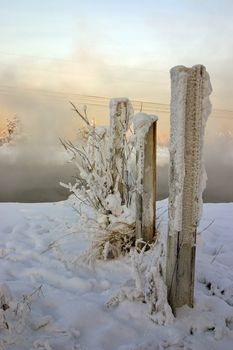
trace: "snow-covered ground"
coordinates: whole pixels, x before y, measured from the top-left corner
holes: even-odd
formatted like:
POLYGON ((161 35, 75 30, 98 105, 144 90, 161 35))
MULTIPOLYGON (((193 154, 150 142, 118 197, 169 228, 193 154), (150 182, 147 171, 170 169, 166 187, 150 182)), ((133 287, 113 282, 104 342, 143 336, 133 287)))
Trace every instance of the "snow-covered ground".
MULTIPOLYGON (((199 230, 197 245, 197 257, 195 306, 192 310, 187 307, 181 308, 174 323, 168 326, 158 326, 149 319, 147 305, 137 301, 124 300, 117 307, 109 309, 104 305, 114 293, 132 277, 131 264, 129 257, 120 258, 114 261, 98 261, 94 268, 74 263, 88 245, 87 233, 83 232, 79 224, 76 212, 65 202, 59 203, 30 204, 0 203, 0 284, 0 304, 0 349, 21 350, 39 349, 44 350, 114 350, 191 349, 196 350, 203 349, 233 349, 233 203, 223 204, 205 204, 203 217, 199 230)), ((166 209, 167 201, 158 202, 158 213, 161 230, 166 231, 167 219, 166 209)))

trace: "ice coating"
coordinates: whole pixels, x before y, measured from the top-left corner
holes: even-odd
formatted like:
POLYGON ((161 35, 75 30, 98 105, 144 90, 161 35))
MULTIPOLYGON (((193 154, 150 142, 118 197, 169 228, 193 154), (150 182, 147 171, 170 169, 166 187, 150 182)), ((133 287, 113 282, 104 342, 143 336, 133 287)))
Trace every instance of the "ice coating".
POLYGON ((171 98, 171 125, 170 148, 170 161, 172 162, 169 167, 174 167, 174 173, 170 177, 169 186, 170 200, 173 204, 176 210, 170 212, 170 224, 173 229, 177 231, 181 230, 182 220, 182 197, 184 180, 185 172, 184 155, 185 133, 185 118, 186 104, 185 95, 187 88, 188 73, 181 71, 180 73, 180 66, 174 67, 171 71, 171 89, 172 93, 171 98), (172 185, 171 184, 172 179, 174 179, 172 185))
MULTIPOLYGON (((189 75, 191 70, 182 66, 178 66, 171 69, 171 88, 172 92, 171 99, 171 127, 170 150, 170 176, 169 187, 171 209, 169 213, 171 233, 173 231, 179 232, 182 228, 183 212, 183 192, 185 173, 185 123, 187 103, 187 86, 189 75)), ((202 213, 202 194, 205 188, 207 177, 204 164, 204 154, 203 156, 204 138, 205 126, 209 115, 211 111, 211 104, 209 98, 209 96, 212 90, 208 73, 203 68, 202 72, 201 85, 202 100, 200 108, 201 117, 200 142, 199 150, 200 154, 200 175, 197 186, 198 188, 196 211, 197 222, 199 221, 202 213)), ((201 66, 195 66, 192 68, 201 68, 201 66)))
POLYGON ((134 131, 136 138, 136 151, 138 160, 137 165, 137 192, 141 194, 143 188, 142 183, 144 172, 144 155, 145 137, 153 123, 158 120, 158 116, 151 115, 144 113, 140 112, 140 113, 135 114, 133 121, 134 131))
POLYGON ((148 131, 153 122, 158 120, 158 117, 154 115, 150 115, 142 112, 138 113, 136 113, 133 120, 134 130, 137 137, 140 136, 144 136, 148 131))

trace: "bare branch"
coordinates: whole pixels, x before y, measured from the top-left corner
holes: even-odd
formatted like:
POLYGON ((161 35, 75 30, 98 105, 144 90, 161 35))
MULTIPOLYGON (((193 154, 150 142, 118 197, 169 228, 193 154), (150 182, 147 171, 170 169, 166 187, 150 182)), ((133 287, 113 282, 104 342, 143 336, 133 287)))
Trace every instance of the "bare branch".
POLYGON ((73 109, 86 124, 90 127, 91 127, 91 125, 87 117, 86 112, 87 111, 84 111, 85 115, 83 115, 71 101, 68 102, 72 105, 73 109))

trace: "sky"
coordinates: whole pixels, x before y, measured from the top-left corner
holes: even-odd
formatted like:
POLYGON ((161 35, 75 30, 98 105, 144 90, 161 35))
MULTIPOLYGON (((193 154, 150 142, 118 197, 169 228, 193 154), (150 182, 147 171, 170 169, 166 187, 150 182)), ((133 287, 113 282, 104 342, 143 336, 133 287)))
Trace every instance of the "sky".
MULTIPOLYGON (((143 109, 158 115, 160 119, 159 139, 168 140, 169 118, 170 86, 169 70, 174 66, 182 64, 188 66, 200 63, 205 65, 210 74, 213 90, 211 98, 214 110, 208 131, 213 136, 217 132, 233 131, 233 71, 232 67, 233 57, 233 0, 227 0, 159 0, 129 1, 79 0, 10 0, 6 1, 0 0, 1 9, 0 14, 0 119, 17 114, 22 120, 28 132, 40 141, 44 134, 44 142, 52 142, 60 136, 73 134, 77 121, 73 116, 68 100, 72 101, 81 109, 83 104, 87 104, 90 118, 101 124, 108 124, 108 97, 126 96, 133 100, 148 101, 154 104, 143 104, 143 109)), ((135 110, 139 109, 141 104, 134 102, 135 110)))
MULTIPOLYGON (((233 123, 233 0, 227 0, 114 0, 37 0, 0 0, 0 134, 7 117, 12 119, 16 114, 21 122, 22 132, 30 146, 26 143, 11 152, 1 150, 0 165, 0 194, 6 194, 0 200, 27 200, 36 187, 38 194, 46 195, 53 185, 58 187, 54 192, 60 192, 59 180, 62 176, 64 182, 73 175, 73 169, 68 170, 64 166, 64 156, 59 139, 73 139, 77 137, 80 121, 72 110, 70 100, 80 109, 87 105, 88 118, 101 125, 109 123, 109 98, 122 96, 131 98, 136 112, 140 110, 158 115, 158 145, 168 145, 169 135, 170 69, 177 65, 192 66, 196 64, 204 64, 209 73, 213 89, 211 96, 213 111, 207 123, 206 136, 206 155, 209 180, 207 188, 209 194, 207 200, 232 200, 233 194, 228 187, 233 175, 232 161, 233 123), (41 188, 42 184, 45 188, 43 194, 41 188)), ((158 172, 158 188, 167 196, 167 166, 160 161, 158 172)), ((32 200, 40 200, 38 196, 32 200)), ((55 200, 54 195, 49 200, 55 200)))

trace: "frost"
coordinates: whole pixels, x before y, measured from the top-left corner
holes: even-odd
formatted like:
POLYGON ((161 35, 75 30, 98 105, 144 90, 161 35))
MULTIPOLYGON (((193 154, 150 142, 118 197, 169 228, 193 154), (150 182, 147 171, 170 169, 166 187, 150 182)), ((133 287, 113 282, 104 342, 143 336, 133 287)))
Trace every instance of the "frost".
POLYGON ((150 262, 148 266, 146 275, 145 292, 145 299, 147 303, 149 308, 149 312, 151 320, 160 325, 166 325, 171 323, 175 320, 170 306, 167 300, 167 287, 165 283, 165 262, 166 260, 164 242, 164 237, 158 234, 157 242, 155 244, 152 251, 152 256, 150 262))
POLYGON ((8 345, 17 343, 30 327, 33 329, 33 324, 38 326, 34 328, 35 329, 40 329, 39 325, 45 324, 45 318, 44 321, 35 320, 33 323, 31 320, 31 306, 33 301, 41 292, 42 285, 31 293, 32 294, 23 295, 20 300, 13 298, 9 287, 5 284, 0 286, 0 300, 1 304, 0 313, 0 350, 2 344, 8 345))
POLYGON ((127 137, 127 133, 129 129, 130 122, 134 114, 132 105, 130 101, 126 98, 112 98, 109 103, 110 113, 110 118, 109 141, 109 153, 110 171, 112 179, 114 191, 120 191, 122 199, 122 204, 129 203, 128 172, 129 174, 127 160, 128 162, 129 150, 127 137))
POLYGON ((118 290, 106 303, 105 306, 109 308, 115 307, 125 300, 143 302, 147 304, 148 312, 148 318, 158 325, 168 325, 174 321, 174 317, 170 306, 167 301, 167 288, 165 282, 165 258, 164 243, 161 237, 158 235, 156 243, 152 246, 150 251, 146 253, 146 244, 140 251, 136 248, 131 250, 130 252, 132 268, 132 280, 127 281, 125 285, 118 290))
MULTIPOLYGON (((182 227, 183 213, 183 192, 185 173, 185 138, 189 138, 185 133, 187 101, 186 101, 188 85, 188 81, 191 70, 181 66, 178 66, 171 69, 171 83, 172 87, 171 106, 171 126, 170 149, 170 172, 169 189, 171 209, 169 212, 170 221, 169 222, 171 231, 181 231, 182 227)), ((207 119, 211 111, 211 106, 209 96, 212 91, 208 73, 203 68, 201 80, 196 83, 204 84, 200 87, 201 97, 201 105, 200 109, 201 117, 200 125, 196 127, 201 129, 200 142, 200 148, 198 151, 200 155, 200 176, 197 182, 197 194, 198 198, 195 204, 197 221, 199 221, 202 213, 202 194, 205 187, 207 178, 204 165, 204 158, 203 151, 205 127, 207 119)), ((199 66, 193 66, 195 67, 199 68, 199 66)))
MULTIPOLYGON (((131 166, 130 159, 133 148, 130 137, 126 134, 129 132, 129 123, 133 115, 132 105, 127 98, 110 99, 110 129, 103 127, 97 127, 89 122, 85 110, 83 114, 73 106, 75 110, 81 118, 86 123, 86 129, 85 133, 86 143, 75 145, 70 142, 62 142, 67 151, 71 153, 72 159, 75 163, 78 169, 78 174, 75 184, 60 184, 74 194, 72 198, 74 208, 77 212, 82 220, 83 227, 90 233, 91 244, 91 248, 85 252, 83 259, 91 263, 96 259, 104 259, 113 258, 126 253, 129 244, 132 244, 133 240, 135 223, 135 206, 132 189, 134 185, 132 178, 129 182, 130 166, 131 166), (92 209, 92 214, 90 215, 90 206, 92 209)), ((75 264, 80 262, 80 259, 76 259, 75 264)))
POLYGON ((116 217, 121 215, 123 210, 121 203, 121 200, 120 193, 118 192, 114 194, 109 194, 106 198, 106 206, 107 210, 108 210, 116 217))
POLYGON ((211 102, 209 97, 212 91, 212 87, 210 81, 209 75, 205 70, 204 75, 203 97, 202 104, 202 126, 201 145, 200 149, 201 155, 201 174, 199 188, 199 209, 198 220, 200 221, 202 214, 203 202, 202 198, 202 194, 206 187, 207 177, 206 168, 205 170, 204 153, 204 135, 205 131, 206 123, 210 114, 211 114, 212 108, 211 102))
MULTIPOLYGON (((169 322, 169 313, 163 300, 167 290, 163 290, 165 245, 167 232, 167 200, 157 203, 160 226, 157 244, 148 251, 139 249, 115 260, 101 261, 96 262, 94 271, 85 265, 75 269, 70 265, 65 264, 83 253, 89 244, 89 231, 82 229, 80 219, 67 201, 56 203, 0 203, 1 218, 0 223, 1 247, 15 248, 10 254, 1 259, 1 280, 6 281, 7 291, 3 293, 8 301, 10 307, 2 312, 3 318, 0 333, 0 350, 47 350, 50 346, 53 350, 98 349, 104 350, 115 349, 123 350, 188 349, 217 349, 232 350, 233 330, 233 285, 232 254, 233 250, 232 221, 233 203, 204 204, 204 213, 197 242, 195 297, 195 307, 179 309, 173 323, 169 322), (43 280, 43 296, 39 298, 37 293, 33 294, 30 309, 26 306, 25 325, 22 333, 18 334, 16 330, 17 319, 14 312, 18 303, 22 303, 25 299, 22 294, 32 294, 34 289, 43 280), (46 254, 40 254, 49 242, 60 241, 60 255, 53 249, 46 254), (34 323, 43 325, 49 315, 52 322, 37 330, 33 330, 34 323), (12 233, 6 235, 5 227, 12 227, 12 233), (112 297, 111 303, 104 308, 103 303, 112 297), (59 240, 63 235, 71 233, 66 240, 59 240), (214 217, 213 225, 203 230, 214 217), (44 234, 40 234, 42 229, 46 230, 44 234), (158 326, 165 321, 166 325, 158 326)), ((88 221, 91 216, 91 207, 89 213, 85 212, 88 221)), ((108 244, 105 253, 109 252, 108 244)))
POLYGON ((136 114, 135 115, 133 121, 134 130, 136 141, 135 139, 136 148, 137 160, 138 158, 137 165, 137 182, 136 186, 137 188, 137 192, 142 195, 143 188, 142 181, 144 174, 144 153, 145 141, 145 137, 149 130, 151 126, 158 118, 157 116, 146 114, 141 112, 136 114))
POLYGON ((140 112, 140 113, 135 114, 133 121, 134 131, 136 135, 136 137, 141 138, 141 137, 144 138, 144 137, 147 133, 148 132, 150 127, 153 123, 153 122, 158 120, 158 117, 154 115, 150 115, 145 113, 140 112))
POLYGON ((181 231, 182 221, 182 194, 184 182, 185 170, 184 160, 185 130, 185 120, 186 104, 185 95, 187 88, 188 73, 181 71, 180 73, 179 68, 181 67, 174 67, 171 71, 171 82, 172 86, 171 91, 172 91, 171 100, 171 116, 170 121, 171 125, 170 148, 170 168, 174 170, 174 173, 170 174, 169 186, 173 182, 173 187, 169 188, 170 200, 174 208, 177 208, 174 211, 170 212, 170 224, 172 229, 177 231, 181 231))

